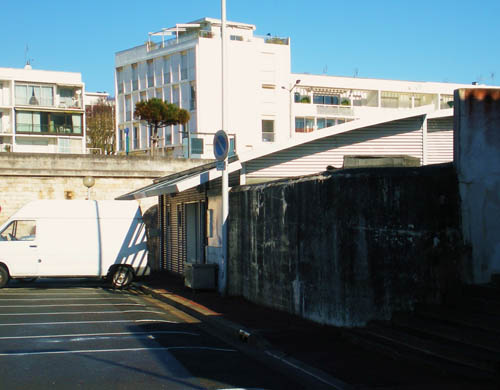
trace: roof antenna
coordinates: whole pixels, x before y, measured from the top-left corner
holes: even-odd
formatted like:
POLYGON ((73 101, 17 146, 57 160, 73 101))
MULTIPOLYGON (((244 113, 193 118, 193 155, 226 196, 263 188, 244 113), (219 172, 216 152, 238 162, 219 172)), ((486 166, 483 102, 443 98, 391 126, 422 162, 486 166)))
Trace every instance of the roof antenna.
POLYGON ((29 48, 27 43, 26 45, 25 52, 25 64, 24 69, 32 69, 31 64, 31 63, 33 60, 28 57, 29 48))

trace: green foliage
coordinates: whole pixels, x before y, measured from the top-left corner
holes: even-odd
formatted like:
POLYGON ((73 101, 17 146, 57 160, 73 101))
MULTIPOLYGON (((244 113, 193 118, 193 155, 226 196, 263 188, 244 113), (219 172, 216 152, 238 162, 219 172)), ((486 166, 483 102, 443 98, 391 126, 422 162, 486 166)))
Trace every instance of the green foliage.
POLYGON ((156 136, 158 128, 169 126, 171 125, 184 124, 188 123, 190 116, 189 112, 178 107, 177 105, 162 101, 161 99, 156 98, 152 98, 148 100, 136 103, 134 115, 137 118, 148 123, 153 130, 154 137, 156 136))
POLYGON ((115 150, 115 123, 114 106, 110 103, 103 99, 96 104, 86 107, 86 123, 87 129, 86 133, 87 137, 87 147, 91 148, 100 149, 105 154, 114 154, 115 150))

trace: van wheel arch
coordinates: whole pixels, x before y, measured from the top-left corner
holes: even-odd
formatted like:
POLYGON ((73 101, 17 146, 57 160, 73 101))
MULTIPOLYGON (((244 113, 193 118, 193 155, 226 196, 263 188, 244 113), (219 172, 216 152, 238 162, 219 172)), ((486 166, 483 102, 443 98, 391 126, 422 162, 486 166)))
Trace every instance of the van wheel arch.
POLYGON ((1 288, 5 287, 10 279, 10 274, 8 268, 4 263, 0 262, 0 288, 1 288))

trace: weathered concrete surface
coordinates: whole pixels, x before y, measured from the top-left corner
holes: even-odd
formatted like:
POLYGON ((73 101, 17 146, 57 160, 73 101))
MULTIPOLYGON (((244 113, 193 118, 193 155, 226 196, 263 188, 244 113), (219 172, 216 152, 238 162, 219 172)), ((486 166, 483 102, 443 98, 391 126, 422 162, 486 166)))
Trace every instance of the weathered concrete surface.
POLYGON ((340 326, 360 326, 372 319, 389 319, 394 310, 411 309, 417 301, 440 303, 460 280, 463 269, 459 208, 458 185, 453 166, 447 164, 417 168, 384 168, 345 170, 291 180, 252 186, 243 186, 230 193, 228 288, 231 295, 241 295, 254 302, 293 313, 318 322, 340 326))
POLYGON ((500 89, 462 89, 455 92, 455 140, 455 158, 462 201, 463 231, 464 240, 471 247, 473 263, 469 277, 467 282, 476 283, 489 282, 492 275, 500 273, 500 89))

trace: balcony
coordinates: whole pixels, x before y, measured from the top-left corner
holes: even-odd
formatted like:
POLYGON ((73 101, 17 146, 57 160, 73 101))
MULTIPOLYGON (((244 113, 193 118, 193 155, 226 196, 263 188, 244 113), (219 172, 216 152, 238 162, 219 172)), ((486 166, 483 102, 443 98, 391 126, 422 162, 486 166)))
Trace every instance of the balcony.
POLYGON ((81 109, 82 105, 80 99, 71 97, 60 97, 59 100, 59 105, 57 105, 61 108, 68 108, 81 109))
POLYGON ((264 40, 265 43, 270 44, 289 45, 289 38, 271 37, 265 37, 264 40))

